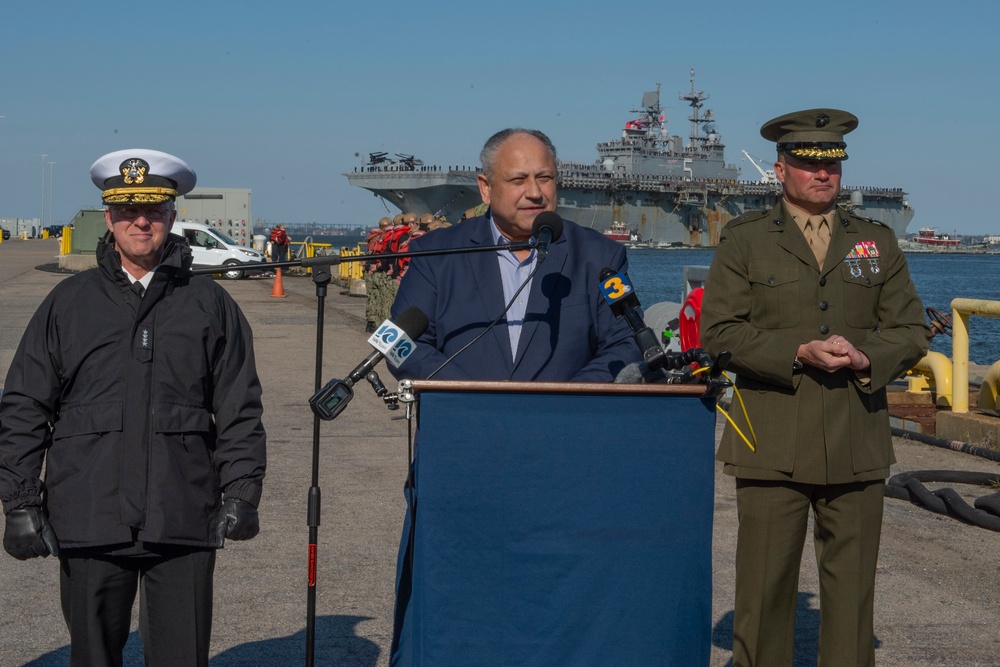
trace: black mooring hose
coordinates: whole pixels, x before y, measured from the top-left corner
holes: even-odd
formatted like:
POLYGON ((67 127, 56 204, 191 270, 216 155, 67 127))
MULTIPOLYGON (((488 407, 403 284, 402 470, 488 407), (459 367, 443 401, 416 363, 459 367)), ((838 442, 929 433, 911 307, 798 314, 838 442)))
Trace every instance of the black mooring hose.
POLYGON ((905 430, 893 427, 891 430, 892 434, 896 436, 919 441, 926 444, 961 452, 975 455, 995 461, 1000 463, 1000 451, 973 445, 959 441, 945 439, 905 430))
MULTIPOLYGON (((909 501, 922 506, 934 512, 954 517, 976 526, 1000 532, 1000 491, 978 498, 971 507, 953 488, 942 488, 932 492, 924 486, 924 482, 956 483, 987 486, 1000 490, 1000 473, 987 473, 933 470, 902 473, 895 475, 888 480, 885 489, 885 496, 909 501)), ((931 445, 971 454, 1000 462, 1000 452, 958 441, 948 440, 893 428, 893 435, 919 441, 931 445)))

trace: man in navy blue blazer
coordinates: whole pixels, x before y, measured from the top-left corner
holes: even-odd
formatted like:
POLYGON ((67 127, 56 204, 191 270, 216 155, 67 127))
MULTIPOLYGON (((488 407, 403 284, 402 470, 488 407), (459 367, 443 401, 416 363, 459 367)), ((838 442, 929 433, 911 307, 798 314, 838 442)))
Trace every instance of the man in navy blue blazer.
MULTIPOLYGON (((411 258, 391 311, 394 318, 413 305, 428 315, 429 326, 400 368, 389 368, 397 378, 577 382, 611 382, 625 365, 641 360, 641 353, 625 320, 615 318, 600 289, 600 272, 605 267, 627 272, 625 247, 595 231, 565 220, 561 235, 551 243, 541 267, 537 249, 488 251, 411 258), (510 302, 512 306, 491 331, 485 331, 510 302), (530 282, 518 291, 537 266, 530 282)), ((482 200, 489 208, 484 216, 468 219, 455 226, 431 232, 411 242, 410 250, 484 247, 531 240, 534 220, 542 211, 556 211, 556 150, 547 136, 535 130, 506 129, 489 138, 480 155, 484 171, 477 177, 482 200)), ((413 664, 409 606, 413 573, 408 558, 413 517, 409 512, 405 518, 397 572, 397 594, 390 666, 413 664)), ((411 476, 405 493, 411 512, 417 499, 411 476)))
MULTIPOLYGON (((599 289, 599 274, 606 266, 625 273, 628 264, 624 247, 593 230, 565 221, 561 236, 550 244, 547 258, 498 325, 441 368, 444 361, 476 337, 497 318, 539 261, 537 250, 478 252, 412 258, 391 311, 394 317, 414 305, 426 314, 431 324, 418 341, 417 348, 394 373, 397 378, 491 380, 610 382, 624 366, 642 357, 625 320, 614 318, 599 289)), ((541 211, 556 211, 556 150, 547 136, 535 130, 506 129, 488 139, 481 154, 483 169, 477 180, 483 202, 489 206, 486 214, 422 236, 411 243, 410 250, 479 247, 531 239, 534 220, 541 211)))

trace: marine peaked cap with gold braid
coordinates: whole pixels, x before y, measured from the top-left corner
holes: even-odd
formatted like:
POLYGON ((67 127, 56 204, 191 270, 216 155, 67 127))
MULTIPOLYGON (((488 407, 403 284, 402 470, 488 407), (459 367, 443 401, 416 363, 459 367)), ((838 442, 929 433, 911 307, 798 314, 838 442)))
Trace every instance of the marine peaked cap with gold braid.
POLYGON ((104 155, 93 164, 90 170, 91 178, 95 185, 102 190, 102 200, 105 205, 138 204, 156 204, 187 194, 195 187, 197 176, 188 164, 179 158, 163 152, 147 149, 126 149, 104 155))
POLYGON ((763 125, 760 132, 766 140, 777 142, 777 152, 805 160, 846 160, 848 157, 843 136, 856 128, 859 123, 858 118, 849 112, 833 109, 811 109, 787 114, 771 120, 763 125))

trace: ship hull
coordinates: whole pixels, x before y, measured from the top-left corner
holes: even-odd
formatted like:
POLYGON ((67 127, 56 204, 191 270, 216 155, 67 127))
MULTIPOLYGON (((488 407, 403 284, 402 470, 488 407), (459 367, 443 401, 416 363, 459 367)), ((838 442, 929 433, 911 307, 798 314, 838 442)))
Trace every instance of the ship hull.
MULTIPOLYGON (((740 181, 666 179, 652 177, 617 179, 582 172, 577 164, 575 169, 560 170, 557 213, 562 217, 602 232, 618 221, 653 246, 715 247, 725 223, 748 211, 773 207, 781 196, 780 185, 740 181)), ((441 214, 451 221, 458 221, 466 210, 481 203, 475 171, 443 171, 429 166, 425 171, 395 171, 376 169, 345 174, 351 184, 369 190, 405 212, 441 214)), ((890 227, 898 237, 903 238, 914 213, 905 200, 905 194, 897 189, 844 187, 839 203, 857 215, 873 219, 890 227)))
POLYGON ((402 212, 412 212, 418 216, 428 213, 442 215, 450 221, 458 221, 467 209, 472 208, 481 203, 475 171, 444 171, 439 168, 430 167, 423 171, 395 171, 387 169, 367 169, 346 174, 350 184, 370 191, 398 208, 402 212))
MULTIPOLYGON (((772 208, 781 196, 780 189, 765 194, 742 192, 736 187, 725 192, 675 193, 618 193, 614 196, 592 190, 560 189, 557 212, 563 217, 600 231, 605 230, 614 221, 622 222, 652 246, 678 246, 713 247, 718 244, 722 228, 731 220, 749 211, 772 208)), ((840 205, 859 216, 873 219, 890 227, 899 238, 903 237, 914 213, 912 208, 900 202, 865 196, 860 206, 853 202, 848 191, 840 197, 840 205)))
POLYGON ((954 248, 961 245, 961 240, 929 240, 918 238, 914 240, 916 243, 930 247, 937 247, 954 248))

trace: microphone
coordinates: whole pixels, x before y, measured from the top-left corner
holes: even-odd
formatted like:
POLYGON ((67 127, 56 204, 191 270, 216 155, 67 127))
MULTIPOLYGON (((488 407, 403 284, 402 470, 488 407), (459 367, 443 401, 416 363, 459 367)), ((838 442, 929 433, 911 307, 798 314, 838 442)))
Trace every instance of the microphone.
POLYGON ((532 234, 536 240, 536 247, 539 262, 543 261, 547 255, 549 245, 561 236, 564 224, 560 216, 554 212, 550 211, 543 211, 537 215, 533 223, 532 230, 532 234))
POLYGON ((722 352, 715 361, 700 347, 677 353, 667 353, 660 345, 654 332, 646 326, 639 312, 640 304, 627 275, 606 266, 599 274, 601 291, 616 318, 625 318, 643 355, 642 361, 630 363, 622 369, 614 379, 614 383, 619 384, 664 382, 678 384, 688 384, 696 379, 690 368, 682 375, 671 375, 668 371, 677 371, 692 364, 711 368, 709 376, 701 379, 711 387, 705 396, 713 396, 731 383, 720 376, 732 356, 730 352, 722 352))
POLYGON ((367 341, 376 349, 366 359, 348 374, 344 381, 353 385, 362 379, 385 357, 394 367, 398 367, 415 348, 415 340, 425 332, 429 325, 428 317, 418 308, 414 306, 402 312, 398 318, 398 324, 386 319, 367 341))
POLYGON ((411 307, 402 312, 395 323, 390 320, 385 320, 367 341, 376 349, 343 379, 332 379, 309 399, 309 403, 315 415, 324 420, 332 420, 341 413, 353 396, 353 385, 365 378, 384 357, 397 368, 416 348, 415 340, 425 332, 429 325, 428 317, 418 307, 411 307))
POLYGON ((616 318, 625 318, 643 355, 643 363, 650 372, 662 367, 665 361, 665 353, 658 341, 655 333, 645 324, 639 311, 640 304, 632 285, 626 274, 616 271, 612 268, 604 267, 599 274, 601 292, 616 318))

